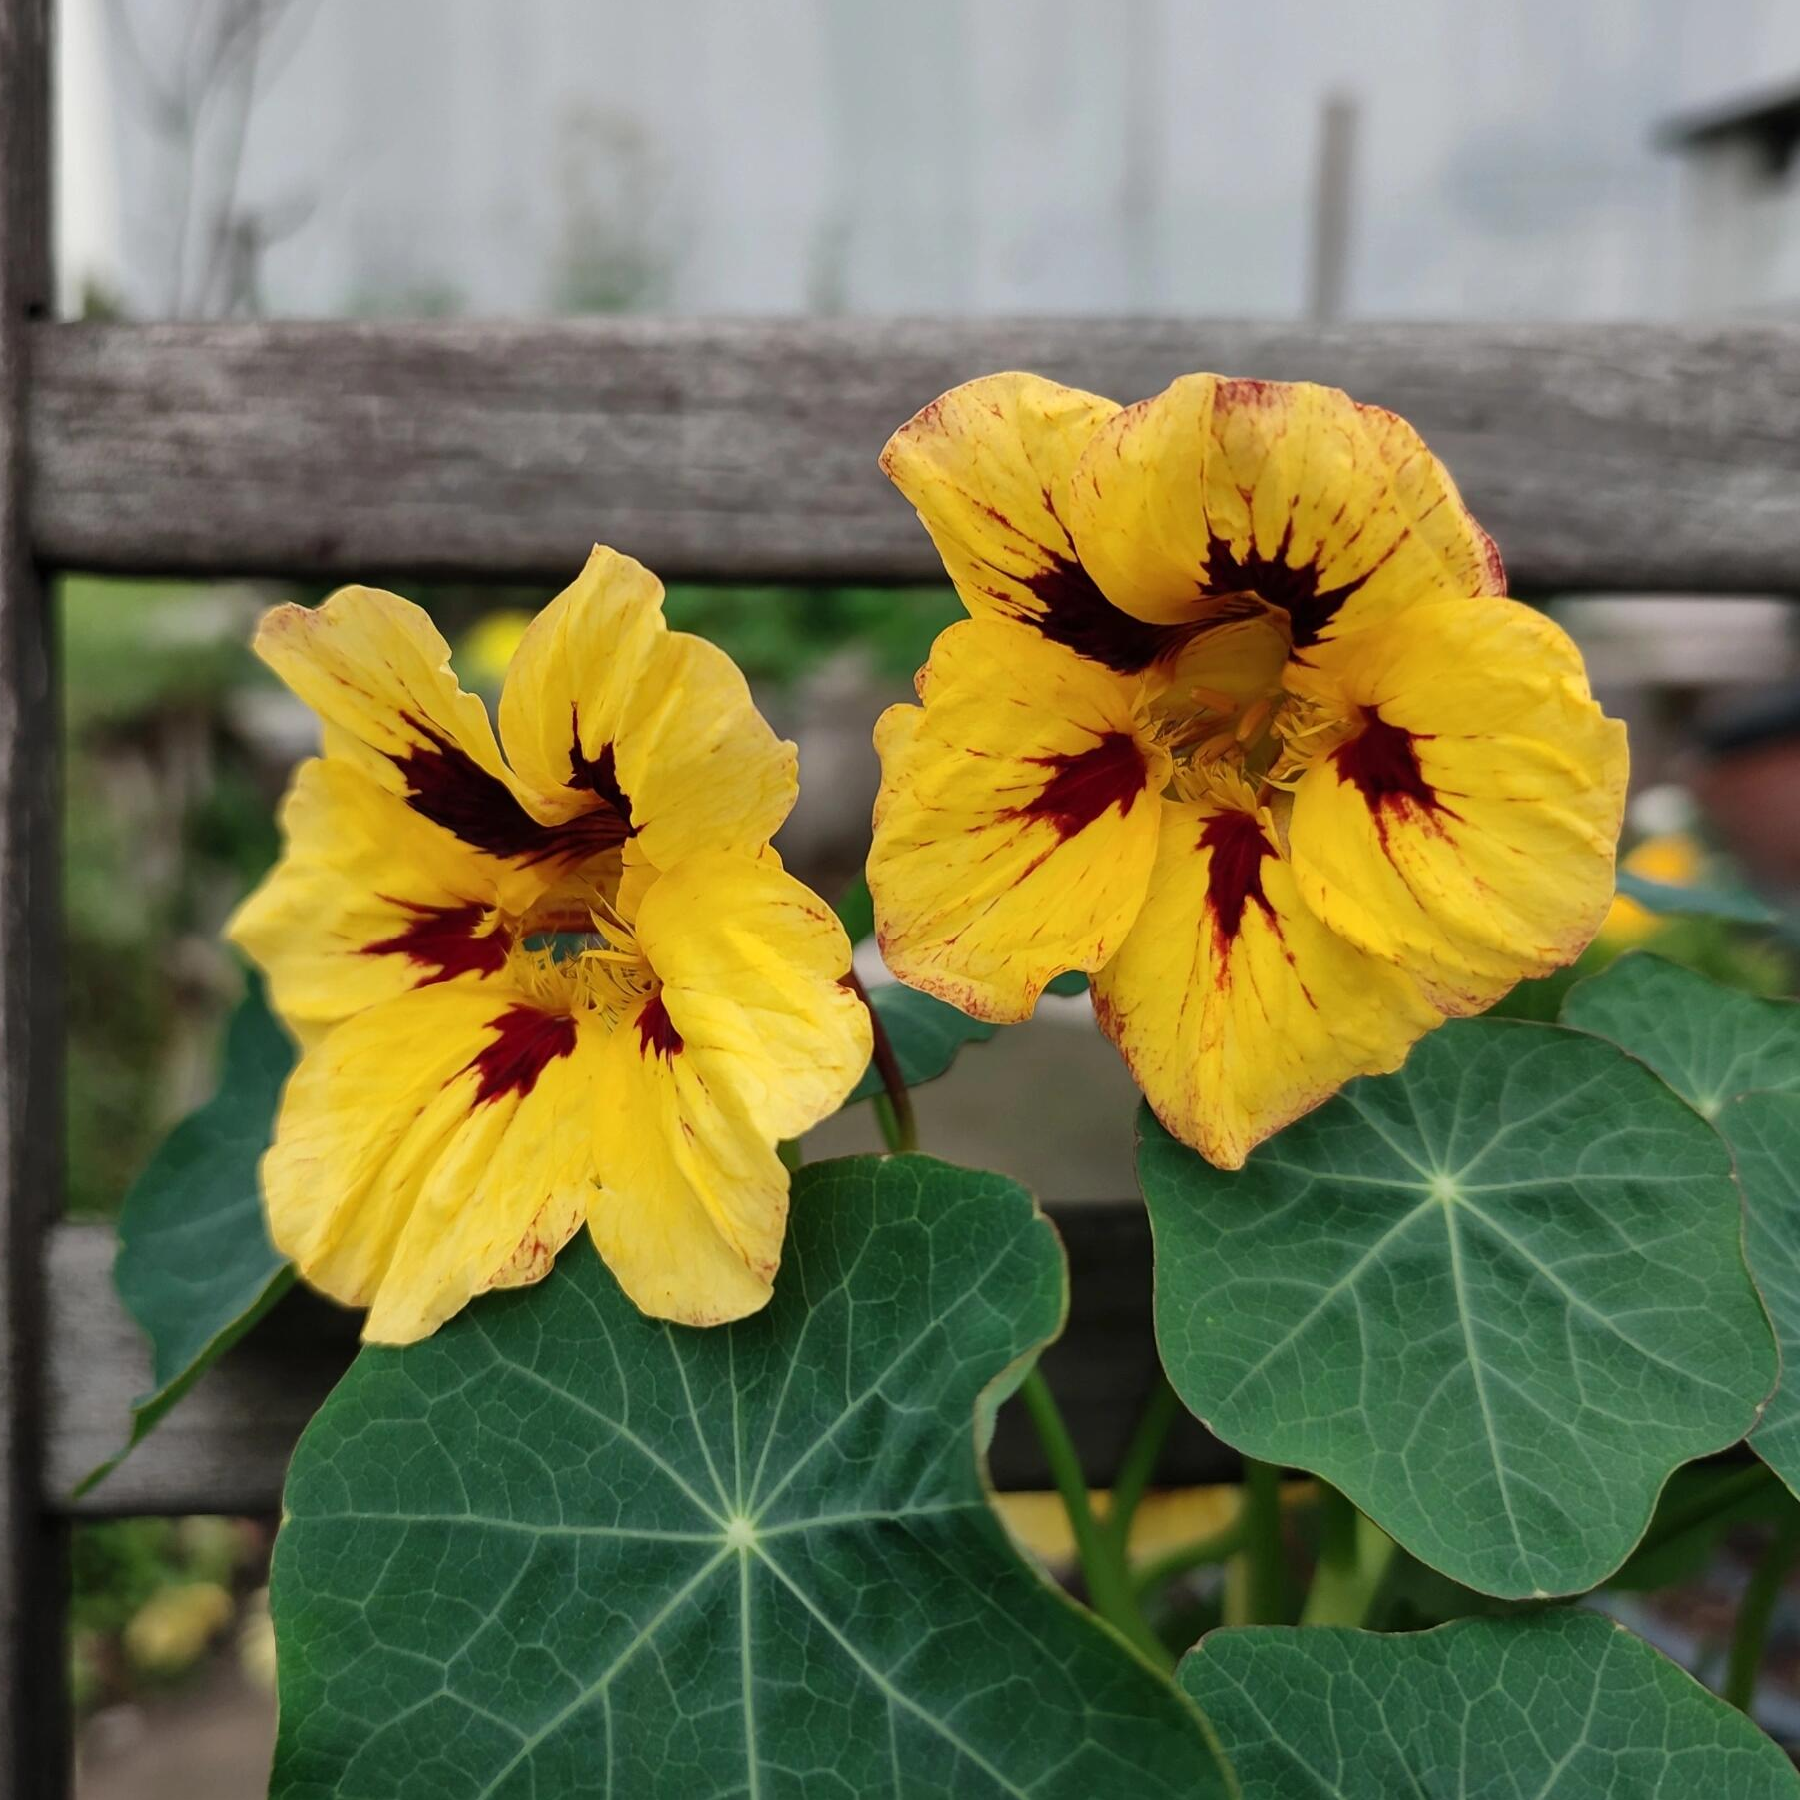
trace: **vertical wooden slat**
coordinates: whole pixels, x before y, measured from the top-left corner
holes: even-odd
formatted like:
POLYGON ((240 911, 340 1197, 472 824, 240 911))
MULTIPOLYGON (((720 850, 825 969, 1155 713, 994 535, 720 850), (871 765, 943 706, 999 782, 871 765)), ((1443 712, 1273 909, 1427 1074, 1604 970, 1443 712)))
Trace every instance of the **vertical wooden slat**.
POLYGON ((50 313, 50 0, 0 0, 0 1087, 0 1623, 0 1791, 19 1800, 51 1800, 66 1793, 67 1722, 63 1687, 66 1562, 62 1537, 42 1506, 38 1471, 44 1452, 44 1274, 49 1228, 60 1194, 59 902, 55 848, 54 697, 46 584, 31 555, 26 517, 25 428, 29 323, 50 313))

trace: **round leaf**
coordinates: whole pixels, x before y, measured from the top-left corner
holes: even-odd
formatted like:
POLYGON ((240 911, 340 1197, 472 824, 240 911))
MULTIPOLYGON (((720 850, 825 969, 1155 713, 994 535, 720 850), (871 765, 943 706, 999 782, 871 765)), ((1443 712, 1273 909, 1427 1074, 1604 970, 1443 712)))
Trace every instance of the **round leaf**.
POLYGON ((1606 1043, 1556 1027, 1487 1019, 1450 1023, 1418 1045, 1400 1074, 1359 1083, 1261 1148, 1237 1175, 1215 1170, 1145 1118, 1138 1163, 1156 1240, 1156 1327, 1164 1363, 1182 1399, 1220 1436, 1252 1456, 1321 1473, 1422 1560, 1479 1590, 1513 1599, 1584 1590, 1617 1568, 1644 1531, 1661 1485, 1677 1465, 1741 1438, 1775 1379, 1773 1339, 1743 1259, 1737 1193, 1718 1137, 1647 1070, 1606 1043))
POLYGON ((1640 952, 1620 959, 1603 973, 1573 987, 1560 1013, 1563 1023, 1615 1043, 1646 1063, 1705 1116, 1713 1117, 1732 1096, 1755 1090, 1800 1091, 1800 1003, 1765 999, 1726 988, 1665 959, 1640 952))
POLYGON ((1787 1486, 1800 1496, 1800 1361, 1800 1092, 1746 1094, 1722 1107, 1714 1122, 1733 1152, 1746 1206, 1746 1247, 1750 1263, 1775 1326, 1782 1357, 1783 1379, 1751 1437, 1751 1444, 1787 1486))
POLYGON ((282 1721, 272 1793, 284 1800, 525 1800, 532 1796, 984 1797, 1209 1796, 1229 1791, 1202 1721, 1179 1692, 1021 1561, 987 1503, 975 1445, 976 1411, 1061 1325, 1066 1291, 1060 1245, 1024 1190, 1005 1179, 908 1156, 809 1165, 796 1179, 790 1239, 772 1305, 738 1324, 696 1332, 637 1314, 582 1240, 539 1287, 478 1302, 429 1340, 402 1350, 365 1350, 304 1436, 292 1469, 273 1579, 282 1721))
POLYGON ((1466 1619, 1423 1633, 1387 1637, 1350 1629, 1252 1628, 1214 1632, 1183 1660, 1178 1678, 1213 1719, 1246 1793, 1290 1800, 1397 1800, 1401 1796, 1457 1796, 1459 1800, 1650 1800, 1683 1796, 1707 1800, 1798 1800, 1800 1778, 1781 1751, 1745 1718, 1625 1629, 1593 1612, 1562 1610, 1509 1619, 1466 1619))

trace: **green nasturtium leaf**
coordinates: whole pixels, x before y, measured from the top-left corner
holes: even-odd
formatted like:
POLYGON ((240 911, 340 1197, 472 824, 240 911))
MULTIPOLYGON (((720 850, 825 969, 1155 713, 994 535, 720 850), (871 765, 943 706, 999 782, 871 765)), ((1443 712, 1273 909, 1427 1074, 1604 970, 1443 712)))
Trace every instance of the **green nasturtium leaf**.
POLYGON ((1745 1094, 1727 1103, 1714 1118, 1715 1125, 1733 1152, 1746 1210, 1746 1253, 1775 1327, 1782 1357, 1783 1379, 1750 1439, 1752 1446, 1795 1495, 1800 1495, 1800 1348, 1800 1091, 1745 1094))
POLYGON ((1620 868, 1615 879, 1619 893, 1658 915, 1699 917, 1764 927, 1778 922, 1776 913, 1750 890, 1663 883, 1620 868))
POLYGON ((256 1168, 271 1139, 282 1088, 294 1062, 295 1049, 265 1002, 255 978, 228 1026, 220 1086, 212 1099, 173 1128, 125 1199, 119 1219, 114 1281, 121 1300, 151 1341, 153 1389, 134 1402, 131 1437, 121 1453, 86 1479, 83 1491, 99 1482, 144 1438, 208 1367, 264 1315, 292 1282, 292 1268, 268 1241, 256 1168))
POLYGON ((403 1349, 366 1349, 307 1430, 292 1465, 272 1585, 282 1690, 276 1800, 495 1800, 726 1795, 802 1800, 863 1796, 1196 1799, 1231 1792, 1202 1719, 1177 1690, 1022 1561, 987 1503, 976 1447, 976 1410, 1061 1326, 1067 1290, 1060 1245, 1024 1190, 1004 1179, 912 1156, 816 1163, 796 1175, 790 1235, 772 1305, 754 1318, 704 1331, 672 1327, 639 1315, 581 1240, 539 1287, 480 1300, 429 1340, 403 1349))
MULTIPOLYGON (((871 989, 870 1002, 890 1038, 907 1087, 914 1087, 945 1075, 963 1045, 989 1041, 1000 1027, 970 1018, 945 1002, 900 984, 889 984, 871 989)), ((883 1091, 880 1076, 872 1062, 845 1103, 851 1104, 883 1091)))
POLYGON ((1775 1379, 1775 1344, 1743 1258, 1738 1195, 1719 1138, 1643 1066, 1600 1040, 1552 1026, 1481 1018, 1449 1023, 1420 1043, 1398 1075, 1351 1083, 1340 1096, 1260 1148, 1237 1174, 1215 1170, 1144 1116, 1138 1162, 1156 1241, 1156 1334, 1177 1393, 1218 1435, 1250 1455, 1322 1474, 1421 1560, 1471 1587, 1508 1599, 1584 1591, 1619 1566, 1643 1533, 1662 1485, 1676 1466, 1734 1442, 1750 1428, 1775 1379))
POLYGON ((1733 1096, 1754 1090, 1800 1091, 1800 1003, 1765 999, 1729 989, 1655 955, 1637 951, 1573 988, 1562 1006, 1562 1023, 1613 1042, 1646 1063, 1702 1113, 1711 1118, 1733 1096))
POLYGON ((1246 1795, 1278 1800, 1533 1800, 1800 1800, 1800 1778, 1783 1753, 1746 1718, 1645 1643, 1598 1613, 1561 1609, 1505 1619, 1466 1619, 1423 1633, 1389 1636, 1349 1629, 1261 1627, 1215 1631, 1182 1661, 1178 1678, 1213 1719, 1246 1795))

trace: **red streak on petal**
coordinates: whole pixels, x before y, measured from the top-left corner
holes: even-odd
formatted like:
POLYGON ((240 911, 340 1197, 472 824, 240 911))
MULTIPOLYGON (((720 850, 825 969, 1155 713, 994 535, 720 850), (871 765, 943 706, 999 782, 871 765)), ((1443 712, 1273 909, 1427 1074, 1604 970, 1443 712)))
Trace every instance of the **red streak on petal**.
POLYGON ((646 1057, 659 1056, 669 1062, 684 1049, 684 1041, 670 1018, 660 991, 646 1002, 636 1021, 641 1050, 646 1057))
POLYGON ((495 1037, 464 1069, 478 1071, 479 1080, 473 1102, 478 1105, 512 1094, 522 1097, 530 1092, 548 1063, 573 1053, 577 1032, 574 1019, 566 1014, 545 1012, 529 1004, 515 1003, 489 1023, 495 1037))
POLYGON ((1241 930, 1246 909, 1253 901, 1273 925, 1275 912, 1266 897, 1260 870, 1263 860, 1276 854, 1256 819, 1246 812, 1219 812, 1205 821, 1199 840, 1199 847, 1210 852, 1207 901, 1213 912, 1221 957, 1227 953, 1241 930))
POLYGON ((502 780, 480 767, 463 749, 412 714, 403 714, 404 721, 424 742, 390 758, 407 785, 407 802, 413 810, 479 851, 532 864, 562 856, 586 856, 617 847, 629 834, 629 824, 604 793, 593 810, 561 824, 545 826, 532 817, 502 780))
POLYGON ((413 917, 396 935, 362 946, 362 955, 400 955, 429 972, 415 984, 420 987, 434 985, 464 974, 496 974, 506 963, 510 940, 504 931, 479 932, 486 910, 478 901, 444 907, 389 899, 413 917))
POLYGON ((1038 795, 1013 811, 1016 817, 1049 821, 1064 840, 1075 837, 1115 805, 1123 819, 1146 789, 1147 763, 1139 744, 1130 733, 1113 731, 1102 734, 1092 748, 1080 752, 1028 759, 1053 772, 1038 795))
POLYGON ((1385 721, 1375 709, 1367 710, 1362 731, 1336 749, 1332 758, 1342 778, 1360 790, 1370 810, 1385 850, 1390 820, 1397 819, 1429 824, 1435 814, 1447 812, 1437 793, 1423 775, 1416 747, 1418 735, 1385 721))

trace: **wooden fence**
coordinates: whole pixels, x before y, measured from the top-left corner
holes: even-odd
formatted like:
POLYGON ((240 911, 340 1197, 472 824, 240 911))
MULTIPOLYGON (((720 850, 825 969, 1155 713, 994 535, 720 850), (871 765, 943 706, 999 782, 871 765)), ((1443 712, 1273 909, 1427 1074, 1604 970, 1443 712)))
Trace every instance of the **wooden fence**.
MULTIPOLYGON (((59 569, 233 575, 565 577, 596 539, 627 549, 669 578, 887 583, 939 578, 927 538, 874 466, 892 426, 957 379, 1021 365, 1129 400, 1197 367, 1331 382, 1407 414, 1442 454, 1506 554, 1517 590, 1789 591, 1800 568, 1800 328, 1297 326, 1156 321, 567 322, 546 324, 94 325, 50 321, 48 0, 0 0, 0 1110, 0 1792, 32 1800, 65 1793, 65 1526, 75 1511, 274 1510, 292 1441, 353 1348, 346 1318, 297 1297, 209 1376, 109 1483, 76 1508, 69 1487, 119 1444, 128 1400, 148 1384, 145 1351, 111 1294, 109 1232, 58 1222, 61 1063, 54 664, 47 597, 59 569)), ((1093 1474, 1104 1477, 1151 1368, 1148 1232, 1136 1207, 1054 1208, 1071 1251, 1075 1310, 1049 1365, 1093 1474)), ((1196 1426, 1170 1447, 1169 1476, 1217 1474, 1219 1449, 1196 1426)), ((1038 1479, 1032 1446, 1003 1431, 993 1461, 1003 1483, 1038 1479)))

